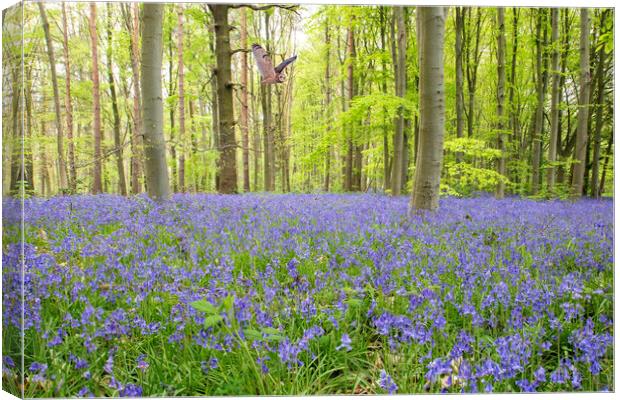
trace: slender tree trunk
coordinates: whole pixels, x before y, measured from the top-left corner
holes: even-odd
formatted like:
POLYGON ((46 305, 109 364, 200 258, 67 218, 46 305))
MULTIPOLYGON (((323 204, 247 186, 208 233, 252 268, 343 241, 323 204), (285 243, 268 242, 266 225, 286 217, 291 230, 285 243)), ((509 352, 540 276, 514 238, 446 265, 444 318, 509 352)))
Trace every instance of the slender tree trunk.
POLYGON ((572 197, 582 197, 586 158, 586 150, 588 139, 587 124, 589 107, 588 103, 590 88, 590 68, 589 64, 590 52, 589 33, 590 29, 589 12, 588 8, 581 8, 581 15, 580 59, 580 68, 581 72, 580 79, 578 122, 575 152, 575 156, 576 162, 573 167, 572 188, 572 197))
MULTIPOLYGON (((471 45, 471 39, 468 35, 467 68, 467 75, 469 103, 467 117, 468 137, 472 137, 474 132, 475 102, 475 97, 477 82, 477 74, 480 56, 479 49, 482 24, 481 19, 481 10, 479 6, 476 10, 476 19, 474 23, 475 29, 475 36, 473 54, 473 60, 469 46, 471 45)), ((471 22, 471 7, 467 11, 471 22)))
POLYGON ((531 193, 536 195, 539 191, 541 158, 542 136, 543 131, 544 93, 543 58, 542 25, 544 21, 545 10, 538 8, 538 13, 536 27, 536 71, 537 93, 537 106, 535 116, 535 122, 532 140, 532 170, 531 193))
MULTIPOLYGON (((397 54, 394 54, 395 64, 395 86, 396 96, 404 98, 406 93, 406 36, 405 13, 404 7, 394 7, 394 13, 398 30, 397 43, 397 54)), ((394 151, 394 156, 391 175, 391 196, 400 196, 402 185, 402 168, 404 152, 403 139, 405 125, 404 116, 404 108, 400 106, 397 112, 398 114, 395 119, 395 130, 393 139, 394 151)))
POLYGON ((418 160, 416 167, 410 212, 419 209, 435 210, 439 204, 440 180, 443 151, 443 144, 445 113, 443 53, 445 25, 445 15, 443 7, 418 7, 418 12, 421 40, 418 41, 420 50, 420 83, 419 88, 420 110, 420 144, 418 160))
POLYGON ((41 17, 46 43, 48 56, 50 65, 54 103, 55 121, 57 136, 58 170, 59 184, 59 189, 63 190, 68 187, 67 170, 65 161, 64 146, 64 141, 62 129, 60 105, 56 68, 56 64, 53 46, 53 42, 51 37, 48 19, 42 2, 37 2, 41 17))
POLYGON ((139 30, 138 7, 138 3, 133 3, 131 8, 127 5, 123 5, 124 14, 126 27, 129 33, 131 66, 132 72, 133 96, 132 98, 133 112, 133 128, 130 136, 131 156, 130 162, 131 170, 131 194, 137 194, 142 191, 142 185, 141 181, 143 168, 141 157, 143 149, 142 146, 143 138, 142 117, 141 113, 142 105, 140 83, 140 76, 138 38, 139 30))
POLYGON ((24 172, 23 176, 25 193, 34 194, 34 160, 33 149, 34 151, 33 140, 33 123, 32 119, 33 115, 32 98, 32 68, 28 68, 26 74, 25 100, 26 116, 25 120, 24 143, 23 166, 24 172))
POLYGON ((114 122, 113 130, 117 165, 117 170, 119 178, 119 190, 121 195, 126 196, 127 192, 123 159, 123 146, 121 142, 120 129, 121 122, 118 107, 116 93, 115 82, 113 74, 112 49, 112 24, 111 7, 110 3, 106 3, 107 13, 107 34, 108 44, 106 53, 107 63, 108 81, 110 88, 110 92, 112 103, 112 107, 114 122))
POLYGON ((260 167, 260 130, 258 127, 257 119, 258 121, 256 110, 257 109, 256 102, 256 95, 254 87, 254 76, 249 76, 250 80, 251 102, 252 108, 251 112, 252 116, 253 138, 253 163, 254 167, 253 174, 253 191, 258 191, 258 179, 260 167))
MULTIPOLYGON (((241 54, 241 100, 240 121, 240 125, 242 136, 242 144, 243 148, 242 152, 243 172, 243 188, 244 192, 250 192, 249 161, 249 133, 248 110, 248 68, 247 53, 243 52, 241 54)), ((247 38, 247 12, 245 8, 240 9, 241 17, 241 48, 245 49, 248 47, 247 38)))
POLYGON ((603 196, 607 169, 608 171, 608 164, 611 157, 611 153, 613 142, 613 131, 608 141, 608 143, 606 151, 605 160, 602 171, 602 175, 599 187, 598 196, 599 197, 603 196))
POLYGON ((550 134, 548 154, 548 159, 549 165, 547 171, 547 189, 550 193, 554 190, 556 175, 556 169, 554 164, 557 159, 557 148, 559 129, 558 119, 559 115, 560 90, 559 83, 560 78, 559 69, 559 36, 558 31, 559 9, 551 8, 551 19, 552 31, 551 35, 552 49, 552 60, 551 71, 552 75, 551 104, 550 134))
POLYGON ((91 43, 92 65, 93 99, 93 127, 94 147, 93 179, 92 194, 102 193, 102 173, 101 138, 102 134, 101 129, 100 100, 99 71, 97 43, 97 31, 96 24, 97 18, 96 7, 96 3, 90 3, 90 11, 89 26, 91 43))
MULTIPOLYGON (((456 16, 455 33, 456 37, 455 44, 456 72, 456 134, 457 138, 462 138, 464 130, 464 103, 463 80, 463 44, 464 18, 464 12, 462 7, 455 7, 456 11, 456 16)), ((463 152, 456 152, 456 162, 460 164, 463 160, 463 152)))
POLYGON ((212 100, 211 104, 212 112, 212 131, 214 148, 218 151, 218 158, 216 161, 216 169, 214 177, 215 181, 215 185, 216 191, 220 192, 220 173, 221 169, 220 164, 221 161, 219 155, 222 151, 221 146, 220 135, 219 112, 219 106, 217 84, 217 80, 215 77, 216 72, 216 68, 213 69, 214 76, 211 82, 211 96, 212 100))
POLYGON ((225 194, 237 192, 236 158, 237 146, 235 138, 233 98, 233 85, 231 75, 230 25, 228 23, 228 15, 229 5, 209 5, 214 17, 215 39, 215 50, 217 65, 217 71, 216 76, 217 80, 219 123, 220 146, 222 150, 220 154, 220 192, 225 194))
MULTIPOLYGON (((506 150, 504 128, 504 110, 505 88, 506 71, 505 70, 505 52, 506 42, 505 37, 504 8, 500 7, 497 10, 497 21, 499 30, 497 38, 498 47, 497 54, 497 70, 498 74, 497 97, 497 108, 496 112, 497 122, 498 148, 501 154, 498 160, 498 174, 503 178, 506 174, 506 162, 505 164, 506 150)), ((503 180, 499 180, 496 190, 496 198, 500 199, 504 198, 505 184, 503 180)))
MULTIPOLYGON (((325 25, 325 38, 326 54, 325 58, 326 62, 325 75, 325 106, 324 108, 326 116, 325 117, 327 121, 327 133, 329 134, 332 128, 331 125, 331 98, 330 75, 330 60, 331 48, 329 26, 329 21, 326 16, 325 25)), ((331 155, 332 148, 331 144, 328 144, 325 157, 325 171, 324 186, 323 188, 325 192, 329 192, 330 186, 331 155)))
POLYGON ((68 41, 68 28, 65 2, 62 2, 62 13, 63 35, 63 44, 65 71, 65 107, 67 130, 67 143, 68 151, 69 173, 69 189, 71 193, 76 193, 76 183, 77 179, 75 161, 75 153, 73 139, 73 115, 71 93, 71 72, 68 41))
MULTIPOLYGON (((605 46, 601 45, 598 51, 599 53, 597 68, 597 108, 594 135, 594 144, 592 164, 591 187, 591 196, 597 198, 600 196, 599 191, 599 174, 600 158, 601 136, 603 121, 603 116, 605 92, 605 85, 604 72, 606 64, 606 55, 605 46)), ((603 10, 601 13, 601 19, 600 24, 602 30, 606 20, 607 10, 603 10)))
MULTIPOLYGON (((516 151, 520 135, 519 110, 519 104, 515 104, 515 93, 516 71, 518 44, 518 26, 519 12, 517 8, 513 6, 512 41, 511 70, 508 90, 509 94, 508 104, 510 108, 510 124, 511 132, 510 141, 513 158, 518 159, 520 152, 516 151)), ((518 172, 516 168, 512 171, 517 175, 514 179, 518 183, 518 172)))
MULTIPOLYGON (((347 33, 347 50, 349 61, 347 67, 347 106, 350 108, 354 93, 355 88, 354 73, 355 51, 355 36, 353 26, 354 17, 351 17, 350 25, 349 25, 347 33)), ((345 191, 351 191, 354 189, 353 176, 353 168, 354 148, 352 123, 348 125, 347 141, 346 168, 345 191)))
MULTIPOLYGON (((384 181, 383 190, 386 191, 391 187, 390 177, 391 173, 390 158, 389 145, 388 124, 386 116, 387 112, 386 107, 383 107, 383 159, 384 181)), ((382 52, 386 52, 386 16, 388 8, 385 6, 381 6, 380 13, 381 48, 382 52)), ((387 96, 387 69, 385 60, 382 57, 381 62, 382 70, 381 89, 383 94, 387 96)))
MULTIPOLYGON (((260 89, 261 93, 261 103, 263 114, 263 128, 264 132, 263 136, 264 160, 264 191, 275 191, 275 158, 273 145, 274 141, 273 137, 274 133, 272 118, 272 100, 271 85, 261 85, 260 89)), ((270 46, 269 13, 265 13, 264 17, 265 21, 266 42, 267 52, 271 50, 270 46)))
POLYGON ((183 49, 183 5, 179 5, 178 16, 178 42, 177 46, 178 60, 178 77, 179 99, 179 136, 178 138, 180 151, 179 158, 178 172, 179 184, 179 192, 186 192, 185 173, 185 150, 186 145, 185 118, 185 93, 184 72, 183 49))
MULTIPOLYGON (((170 145, 171 167, 171 187, 173 192, 178 192, 178 172, 177 151, 177 147, 175 131, 175 122, 176 120, 175 115, 176 107, 170 102, 169 107, 170 133, 170 139, 169 141, 170 145)), ((168 31, 168 73, 169 77, 168 92, 168 96, 172 97, 175 93, 175 84, 177 80, 173 72, 174 64, 173 39, 172 35, 173 31, 172 29, 168 31)))
POLYGON ((163 130, 163 109, 161 73, 163 44, 162 29, 164 4, 158 3, 144 3, 143 8, 141 70, 142 107, 144 127, 144 148, 147 189, 149 196, 158 201, 166 200, 170 195, 170 190, 167 167, 165 142, 163 130))

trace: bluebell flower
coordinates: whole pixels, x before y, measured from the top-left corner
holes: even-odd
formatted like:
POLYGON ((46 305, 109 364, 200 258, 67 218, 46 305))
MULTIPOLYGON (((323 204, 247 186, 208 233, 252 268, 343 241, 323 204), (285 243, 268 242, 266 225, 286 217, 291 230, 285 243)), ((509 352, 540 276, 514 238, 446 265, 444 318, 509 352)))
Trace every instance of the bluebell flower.
POLYGON ((381 370, 380 374, 379 385, 381 388, 387 390, 389 394, 393 394, 397 392, 398 388, 398 387, 389 374, 387 374, 385 370, 381 370))
POLYGON ((351 344, 352 342, 348 334, 346 333, 344 333, 341 338, 341 344, 335 348, 337 349, 335 350, 346 349, 344 350, 349 351, 352 349, 351 344))

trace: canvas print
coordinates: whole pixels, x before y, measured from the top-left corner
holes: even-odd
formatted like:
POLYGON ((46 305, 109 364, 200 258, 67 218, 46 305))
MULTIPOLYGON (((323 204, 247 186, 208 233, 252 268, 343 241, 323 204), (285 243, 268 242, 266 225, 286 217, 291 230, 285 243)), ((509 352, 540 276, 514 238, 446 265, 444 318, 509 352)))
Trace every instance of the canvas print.
POLYGON ((105 397, 469 393, 601 392, 615 391, 613 351, 614 9, 608 8, 266 4, 24 1, 2 11, 2 69, 2 389, 18 397, 105 397))

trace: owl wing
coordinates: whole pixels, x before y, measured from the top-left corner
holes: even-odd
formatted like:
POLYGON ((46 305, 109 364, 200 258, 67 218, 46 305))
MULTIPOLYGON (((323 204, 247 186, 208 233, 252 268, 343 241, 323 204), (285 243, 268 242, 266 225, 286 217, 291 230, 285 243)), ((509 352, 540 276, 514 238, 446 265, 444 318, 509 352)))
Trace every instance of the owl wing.
POLYGON ((265 79, 273 78, 275 76, 275 72, 272 61, 265 51, 261 46, 257 44, 252 44, 252 51, 254 55, 257 67, 264 80, 265 79))
POLYGON ((280 73, 290 64, 296 60, 297 56, 293 56, 285 60, 277 66, 275 67, 275 71, 276 73, 280 73))

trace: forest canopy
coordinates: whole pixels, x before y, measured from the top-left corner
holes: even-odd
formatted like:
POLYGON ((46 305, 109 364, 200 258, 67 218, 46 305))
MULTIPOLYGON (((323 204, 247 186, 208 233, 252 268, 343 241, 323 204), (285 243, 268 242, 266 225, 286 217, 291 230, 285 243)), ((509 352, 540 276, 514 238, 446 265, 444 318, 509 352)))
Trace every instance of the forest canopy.
MULTIPOLYGON (((420 50, 416 7, 381 6, 224 6, 214 7, 196 3, 162 4, 161 51, 162 128, 170 192, 360 192, 410 193, 413 187, 420 130, 420 50), (299 58, 287 68, 285 83, 263 86, 250 49, 253 43, 260 43, 276 64, 293 54, 299 58), (230 29, 229 50, 218 49, 216 18, 224 18, 230 29), (230 76, 218 92, 219 54, 226 51, 230 76)), ((585 35, 582 9, 462 7, 447 7, 443 44, 445 108, 441 194, 464 196, 482 192, 541 197, 565 197, 573 191, 576 165, 582 180, 579 193, 597 197, 613 193, 613 9, 588 9, 585 35), (584 39, 589 47, 584 70, 584 39), (580 99, 586 84, 587 99, 580 99)), ((18 15, 9 8, 3 14, 4 91, 3 112, 3 194, 15 194, 22 185, 28 195, 45 196, 76 193, 101 193, 137 194, 146 191, 144 141, 149 131, 141 116, 143 91, 152 87, 149 79, 142 88, 143 5, 138 3, 26 3, 22 29, 10 29, 18 15), (22 132, 24 139, 24 166, 20 162, 22 132), (22 35, 24 64, 21 70, 22 35)))

